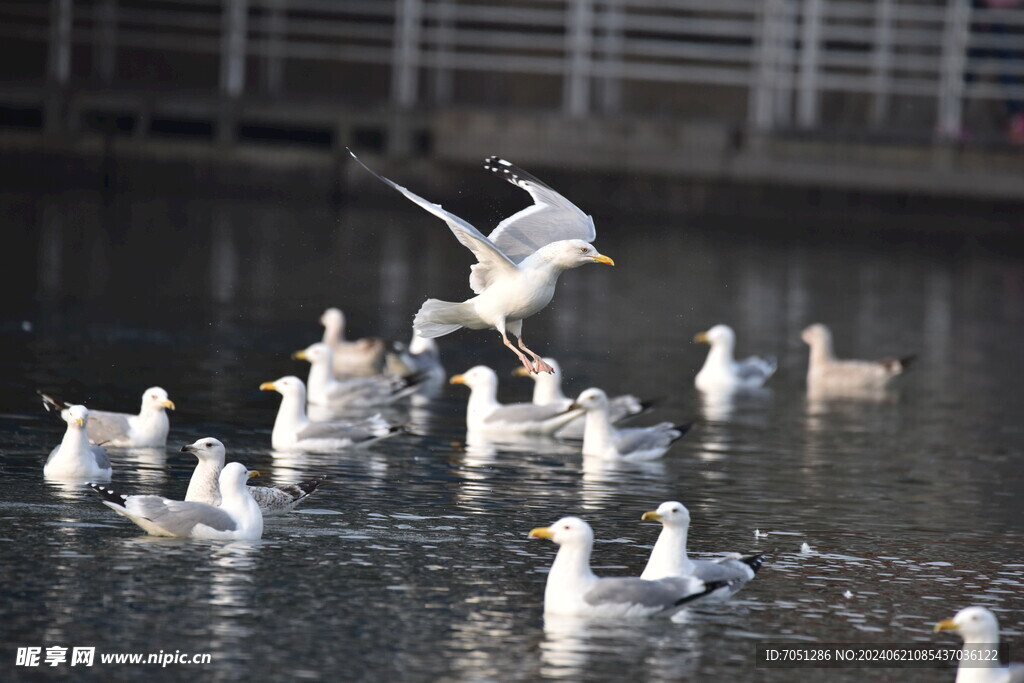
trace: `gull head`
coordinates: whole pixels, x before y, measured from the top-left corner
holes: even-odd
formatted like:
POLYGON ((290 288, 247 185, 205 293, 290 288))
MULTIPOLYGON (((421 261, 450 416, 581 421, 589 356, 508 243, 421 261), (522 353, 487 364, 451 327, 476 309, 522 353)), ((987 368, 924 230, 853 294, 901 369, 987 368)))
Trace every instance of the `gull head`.
POLYGON ((226 450, 222 442, 215 438, 211 437, 206 437, 200 439, 189 445, 182 446, 180 452, 192 453, 201 461, 210 461, 224 463, 226 450))
POLYGON ((341 329, 345 323, 344 313, 339 309, 335 307, 332 307, 325 310, 320 317, 320 324, 326 328, 341 329))
POLYGON ((974 643, 999 644, 999 626, 997 618, 989 609, 977 606, 961 609, 953 618, 944 620, 937 623, 934 628, 935 633, 943 631, 953 631, 959 634, 966 643, 974 643))
POLYGON ((831 333, 828 327, 823 324, 817 323, 809 326, 804 329, 801 334, 801 339, 807 344, 811 346, 827 343, 831 344, 831 333))
POLYGON ((588 411, 593 410, 606 409, 608 406, 608 398, 604 391, 598 388, 590 388, 583 391, 568 409, 577 409, 581 408, 588 411))
POLYGON ((483 365, 478 365, 463 373, 450 377, 449 384, 459 384, 468 386, 472 390, 488 386, 497 386, 497 374, 490 368, 483 365))
POLYGON ((600 263, 614 266, 614 261, 610 258, 599 253, 594 246, 582 239, 556 241, 541 247, 535 254, 543 260, 550 263, 563 270, 567 270, 591 263, 600 263))
POLYGON ((694 338, 694 342, 706 343, 712 346, 725 345, 731 348, 734 344, 735 340, 735 334, 730 326, 722 324, 718 324, 707 330, 699 333, 694 338))
POLYGON ((577 517, 564 517, 548 527, 539 527, 531 530, 528 535, 533 538, 547 538, 559 545, 567 545, 580 546, 592 544, 594 536, 591 526, 583 520, 577 517))
POLYGON ((221 472, 218 479, 221 490, 232 490, 240 491, 244 490, 248 479, 260 476, 259 472, 255 470, 248 470, 241 463, 233 462, 226 465, 221 472))
POLYGON ((69 427, 80 429, 84 429, 88 419, 89 411, 84 405, 72 405, 61 413, 62 418, 68 423, 69 427))
POLYGON ((314 365, 321 362, 327 362, 331 361, 331 352, 330 347, 326 344, 318 342, 311 345, 305 349, 293 353, 292 358, 298 360, 304 360, 314 365))
POLYGON ((260 391, 276 391, 286 397, 296 397, 305 402, 306 389, 304 382, 296 376, 286 376, 271 382, 266 382, 260 385, 260 391))
POLYGON ((143 409, 149 409, 162 410, 166 409, 175 410, 175 404, 170 400, 166 391, 160 387, 150 387, 144 394, 142 400, 143 409))
POLYGON ((656 510, 644 512, 641 518, 644 521, 660 521, 664 526, 680 527, 684 529, 688 528, 690 521, 690 515, 686 507, 681 503, 677 501, 668 501, 661 504, 656 510))

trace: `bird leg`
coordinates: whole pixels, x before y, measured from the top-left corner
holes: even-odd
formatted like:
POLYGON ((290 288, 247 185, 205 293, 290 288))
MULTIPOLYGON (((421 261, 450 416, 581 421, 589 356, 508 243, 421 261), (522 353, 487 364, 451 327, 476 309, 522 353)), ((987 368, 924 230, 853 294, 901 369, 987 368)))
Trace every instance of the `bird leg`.
POLYGON ((513 351, 518 357, 528 372, 535 373, 537 372, 532 362, 522 353, 511 344, 504 332, 502 332, 501 335, 504 345, 513 351))
POLYGON ((550 374, 554 374, 554 368, 548 364, 534 352, 525 345, 521 336, 518 336, 518 344, 520 348, 530 354, 534 361, 534 366, 531 370, 535 373, 546 372, 550 374))

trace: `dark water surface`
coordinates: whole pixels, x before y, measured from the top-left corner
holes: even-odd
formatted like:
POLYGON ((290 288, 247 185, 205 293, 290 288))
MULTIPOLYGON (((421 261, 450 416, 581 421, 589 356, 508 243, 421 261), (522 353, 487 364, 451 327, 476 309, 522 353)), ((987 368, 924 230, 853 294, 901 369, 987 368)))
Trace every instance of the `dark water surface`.
MULTIPOLYGON (((573 446, 554 442, 464 447, 465 388, 451 387, 428 408, 388 410, 388 417, 410 424, 410 434, 342 454, 273 454, 268 446, 278 398, 258 391, 261 382, 307 371, 288 354, 319 338, 318 314, 330 304, 347 311, 353 333, 406 338, 412 314, 425 296, 465 297, 469 255, 439 222, 398 198, 391 208, 227 201, 174 197, 104 199, 91 193, 6 194, 0 204, 13 275, 0 322, 0 586, 0 670, 5 680, 73 673, 68 664, 31 670, 14 666, 17 647, 94 646, 98 653, 212 653, 209 666, 100 666, 85 671, 93 677, 199 676, 204 680, 309 678, 446 681, 479 680, 953 680, 953 671, 874 669, 806 671, 754 669, 754 647, 762 641, 857 643, 954 642, 931 634, 932 624, 973 603, 995 609, 1016 659, 1024 659, 1024 366, 1024 258, 1008 249, 965 237, 847 235, 840 221, 796 234, 777 224, 710 226, 682 219, 596 216, 599 248, 619 266, 582 268, 564 275, 554 305, 525 324, 526 342, 561 361, 571 393, 592 385, 660 400, 649 420, 698 421, 662 462, 622 468, 585 467, 573 446), (262 542, 228 543, 151 539, 81 488, 45 483, 41 465, 64 430, 34 398, 37 387, 97 408, 133 409, 150 385, 164 386, 177 404, 167 450, 114 451, 114 484, 128 492, 184 496, 193 461, 177 449, 205 435, 223 439, 231 457, 262 471, 265 484, 323 474, 331 480, 298 514, 268 520, 262 542), (680 499, 692 510, 691 552, 766 552, 769 560, 755 581, 728 603, 693 609, 677 622, 544 623, 542 586, 556 547, 525 534, 568 513, 585 517, 595 527, 597 573, 638 575, 659 529, 638 519, 666 499, 680 499), (832 325, 840 355, 857 358, 916 352, 918 360, 896 392, 876 400, 809 400, 804 391, 806 352, 798 332, 818 320, 832 325), (737 329, 739 353, 776 354, 781 365, 767 392, 726 401, 703 401, 691 384, 705 351, 690 341, 695 333, 721 321, 737 329)), ((461 332, 440 341, 449 375, 483 361, 500 371, 504 401, 528 399, 529 381, 510 377, 514 359, 492 333, 461 332)), ((485 226, 522 205, 518 202, 465 211, 466 217, 485 226)))

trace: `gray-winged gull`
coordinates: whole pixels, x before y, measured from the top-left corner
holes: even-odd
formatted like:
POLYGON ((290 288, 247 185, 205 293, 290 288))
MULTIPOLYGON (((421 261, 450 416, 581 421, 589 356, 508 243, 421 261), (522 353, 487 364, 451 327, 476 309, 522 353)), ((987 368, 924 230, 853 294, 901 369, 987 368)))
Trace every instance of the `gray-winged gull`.
POLYGON ((472 251, 478 262, 471 267, 470 286, 476 296, 460 303, 428 298, 414 318, 414 327, 423 337, 433 338, 445 335, 464 327, 471 329, 497 329, 506 347, 514 352, 526 369, 532 372, 551 371, 545 362, 522 341, 522 321, 546 307, 553 297, 558 277, 566 270, 592 263, 615 265, 612 259, 599 253, 590 242, 597 236, 592 218, 547 185, 505 160, 493 156, 486 160, 484 167, 531 194, 534 204, 501 221, 487 237, 466 221, 372 171, 353 155, 362 166, 417 205, 445 221, 460 243, 472 251), (509 341, 507 333, 518 338, 518 349, 509 341))
POLYGON ((678 425, 667 422, 645 427, 617 428, 610 421, 607 395, 600 389, 591 388, 582 392, 572 405, 573 408, 582 408, 586 413, 582 450, 584 456, 598 458, 610 461, 645 461, 662 457, 673 443, 684 435, 690 428, 692 424, 678 425))
POLYGON ((661 504, 656 510, 643 513, 642 521, 661 521, 662 529, 641 578, 652 580, 675 576, 693 576, 707 582, 714 581, 727 581, 728 590, 716 592, 716 596, 724 597, 735 593, 754 577, 764 560, 763 554, 744 557, 735 552, 714 560, 691 560, 687 553, 687 543, 690 514, 684 505, 676 501, 669 501, 661 504))
POLYGON ((807 379, 808 390, 816 390, 851 391, 881 389, 888 385, 895 376, 902 374, 914 357, 888 358, 874 361, 862 360, 838 360, 833 350, 833 339, 831 331, 826 325, 818 323, 809 326, 802 331, 801 339, 810 346, 807 379))
MULTIPOLYGON (((574 400, 565 396, 561 387, 562 373, 559 363, 555 359, 547 357, 543 359, 552 369, 552 373, 530 373, 520 366, 512 373, 516 376, 527 376, 534 380, 534 388, 532 402, 537 405, 559 407, 564 410, 569 408, 574 400)), ((642 413, 650 407, 650 403, 645 403, 635 396, 628 394, 609 398, 609 417, 613 424, 642 413)), ((583 438, 585 418, 581 415, 557 432, 556 437, 578 440, 583 438)))
POLYGON ((306 401, 306 387, 298 377, 286 376, 274 381, 261 384, 260 389, 264 391, 277 391, 282 398, 272 431, 272 445, 275 450, 332 451, 355 445, 366 444, 396 433, 402 428, 393 426, 377 415, 354 422, 313 422, 307 416, 305 407, 306 401))
POLYGON ((419 375, 400 377, 389 376, 359 377, 340 380, 334 378, 332 371, 332 350, 324 343, 315 343, 304 349, 294 353, 293 358, 310 362, 310 369, 307 385, 309 403, 336 411, 357 408, 376 407, 390 405, 412 394, 422 379, 419 375))
POLYGON ((778 361, 772 357, 751 356, 737 361, 734 357, 735 333, 729 325, 719 324, 696 335, 693 341, 710 344, 710 349, 702 367, 695 377, 695 387, 703 391, 727 391, 739 389, 755 389, 763 386, 776 370, 778 361))
POLYGON ((439 349, 436 340, 425 338, 414 331, 408 346, 402 342, 394 342, 391 350, 386 357, 386 369, 389 374, 405 377, 417 377, 418 385, 412 396, 413 405, 421 404, 440 393, 446 378, 445 370, 441 362, 439 349))
POLYGON ((552 435, 568 423, 582 414, 581 410, 569 410, 556 406, 540 406, 530 403, 500 404, 497 399, 498 377, 490 367, 478 365, 463 373, 452 377, 449 383, 466 385, 470 388, 470 396, 467 405, 466 419, 467 431, 497 435, 552 435))
POLYGON ((246 480, 259 474, 255 471, 248 471, 241 463, 233 462, 226 465, 218 477, 222 502, 217 506, 196 502, 177 501, 154 495, 123 495, 99 484, 88 484, 104 498, 104 504, 132 521, 151 535, 216 540, 255 540, 261 537, 263 529, 263 518, 259 506, 250 494, 246 480))
MULTIPOLYGON (((166 410, 174 410, 175 406, 164 389, 160 387, 151 387, 143 393, 139 414, 133 414, 95 410, 91 410, 87 430, 89 438, 94 444, 116 447, 132 447, 145 448, 165 446, 169 429, 169 421, 166 410)), ((58 412, 67 408, 68 404, 58 401, 40 391, 45 409, 58 412)))
POLYGON ((963 608, 953 618, 940 621, 934 626, 934 632, 953 631, 959 634, 964 641, 955 683, 1024 683, 1024 664, 1016 662, 1004 667, 998 660, 998 655, 994 660, 990 655, 990 651, 997 648, 1000 641, 998 618, 989 609, 979 606, 963 608))
POLYGON ((550 539, 560 546, 548 575, 544 596, 544 614, 592 617, 644 617, 656 615, 670 615, 688 603, 722 587, 720 583, 708 583, 693 577, 676 577, 650 581, 635 577, 599 578, 591 571, 590 560, 594 538, 592 528, 583 520, 576 517, 564 517, 548 527, 533 528, 529 533, 530 537, 550 539))
POLYGON ((325 310, 319 319, 324 328, 322 341, 332 349, 332 367, 334 375, 338 377, 366 377, 380 374, 383 368, 386 348, 383 339, 373 337, 351 340, 346 339, 345 332, 346 320, 343 312, 339 308, 332 307, 325 310))
MULTIPOLYGON (((219 476, 225 465, 226 450, 222 442, 212 437, 205 437, 189 445, 182 446, 180 450, 195 455, 198 461, 187 490, 185 501, 206 503, 215 506, 221 503, 219 476)), ((283 486, 250 486, 248 490, 259 506, 264 516, 283 514, 291 510, 315 491, 325 478, 321 477, 302 481, 295 484, 283 486)))
POLYGON ((111 464, 104 448, 90 444, 87 434, 87 427, 90 416, 88 409, 80 405, 71 405, 60 411, 61 418, 67 423, 67 428, 60 444, 51 451, 43 468, 44 476, 53 479, 109 479, 112 473, 111 464))

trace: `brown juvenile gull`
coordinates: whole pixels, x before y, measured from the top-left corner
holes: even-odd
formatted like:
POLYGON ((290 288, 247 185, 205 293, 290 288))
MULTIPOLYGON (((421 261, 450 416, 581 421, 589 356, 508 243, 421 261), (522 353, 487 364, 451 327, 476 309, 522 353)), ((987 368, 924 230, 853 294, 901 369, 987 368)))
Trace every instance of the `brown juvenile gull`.
POLYGON ((338 377, 365 377, 377 375, 382 372, 385 355, 385 344, 382 339, 373 337, 351 340, 346 339, 345 334, 346 319, 343 312, 338 308, 332 307, 325 310, 319 319, 324 328, 322 342, 332 349, 332 364, 334 375, 338 377))
MULTIPOLYGON (((116 447, 129 447, 148 448, 165 446, 169 429, 169 420, 165 409, 175 410, 175 406, 164 389, 159 387, 152 387, 143 392, 140 413, 136 414, 90 410, 87 430, 90 441, 95 444, 116 447)), ((41 392, 38 392, 42 398, 46 410, 60 412, 69 406, 41 392)))
MULTIPOLYGON (((194 454, 198 461, 187 490, 185 501, 206 503, 215 506, 220 504, 221 498, 218 478, 225 465, 226 450, 222 442, 212 437, 205 437, 191 444, 181 447, 180 451, 194 454)), ((325 479, 320 477, 285 486, 250 486, 248 490, 259 506, 263 516, 282 514, 290 511, 314 492, 325 479)))
POLYGON ((428 298, 414 318, 414 327, 423 337, 436 338, 465 327, 471 329, 497 329, 506 347, 514 352, 529 372, 553 371, 542 359, 525 345, 522 336, 522 321, 546 307, 553 297, 558 277, 566 270, 592 263, 615 265, 612 259, 599 253, 590 243, 596 236, 593 219, 547 185, 503 159, 489 157, 484 167, 531 194, 534 204, 505 219, 486 237, 468 222, 372 171, 352 155, 362 166, 422 208, 445 221, 459 242, 472 251, 478 262, 471 267, 470 286, 476 296, 460 303, 428 298), (518 349, 508 340, 508 333, 518 338, 518 349))
POLYGON ((895 376, 902 374, 914 357, 888 358, 875 361, 861 360, 838 360, 834 354, 832 333, 826 325, 820 323, 809 326, 802 331, 801 339, 810 346, 807 380, 808 390, 820 390, 851 391, 884 389, 895 376))

